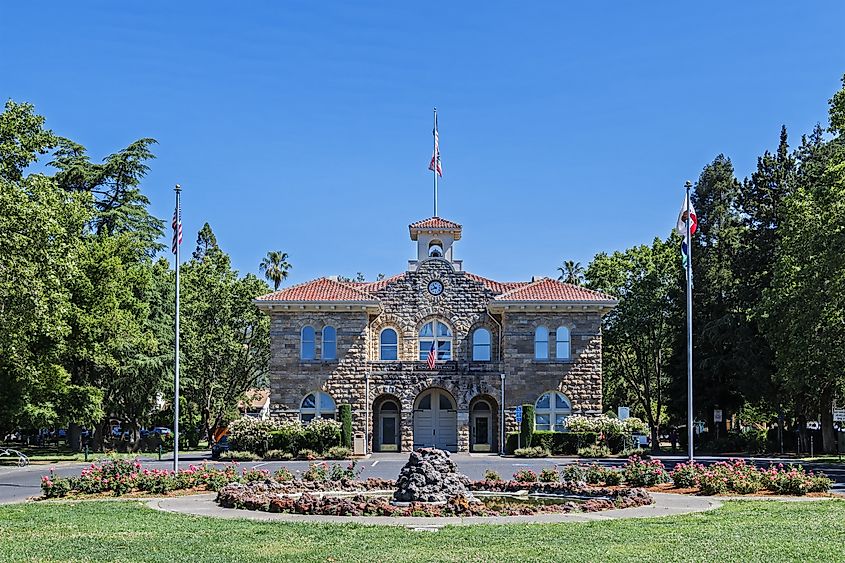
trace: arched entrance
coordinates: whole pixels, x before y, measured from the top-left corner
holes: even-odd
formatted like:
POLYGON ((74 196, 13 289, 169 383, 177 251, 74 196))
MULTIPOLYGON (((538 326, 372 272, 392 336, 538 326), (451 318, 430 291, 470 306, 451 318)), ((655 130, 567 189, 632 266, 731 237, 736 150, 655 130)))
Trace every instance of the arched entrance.
POLYGON ((469 402, 469 428, 470 452, 491 452, 498 451, 499 429, 498 403, 490 395, 478 395, 469 402))
POLYGON ((414 439, 414 448, 433 447, 453 452, 457 452, 457 412, 455 399, 447 391, 437 388, 431 388, 422 392, 417 399, 413 417, 414 439))
POLYGON ((373 442, 374 451, 381 452, 396 452, 401 450, 401 407, 398 399, 390 395, 385 395, 378 398, 374 404, 374 411, 375 415, 373 421, 374 425, 373 442))

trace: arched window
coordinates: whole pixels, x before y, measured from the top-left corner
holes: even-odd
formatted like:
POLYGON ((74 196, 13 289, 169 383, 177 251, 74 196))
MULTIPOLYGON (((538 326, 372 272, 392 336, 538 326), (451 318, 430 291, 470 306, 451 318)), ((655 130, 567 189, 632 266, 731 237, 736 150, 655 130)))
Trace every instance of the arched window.
POLYGON ((302 328, 301 335, 301 354, 300 356, 302 360, 313 360, 316 358, 315 345, 315 329, 309 325, 302 328))
POLYGON ((535 351, 535 359, 541 360, 545 360, 549 359, 549 330, 544 326, 538 326, 535 331, 534 347, 535 351))
POLYGON ((473 332, 472 347, 472 361, 490 361, 491 357, 491 336, 490 331, 485 328, 478 328, 473 332))
POLYGON ((567 397, 562 393, 554 391, 550 391, 541 395, 535 403, 535 422, 536 430, 546 430, 565 431, 565 418, 572 413, 571 404, 567 397))
POLYGON ((447 325, 440 321, 432 321, 425 324, 419 331, 419 361, 426 361, 433 346, 436 351, 436 356, 437 360, 452 360, 452 334, 451 330, 447 325))
POLYGON ((570 359, 571 342, 569 329, 565 326, 561 326, 556 329, 555 354, 555 359, 570 359))
POLYGON ((432 240, 429 245, 429 249, 428 253, 429 257, 439 257, 437 258, 443 257, 443 252, 442 243, 438 240, 432 240))
POLYGON ((398 341, 397 332, 391 328, 386 328, 380 332, 380 340, 379 359, 382 361, 393 361, 398 360, 398 341))
POLYGON ((301 404, 300 411, 300 419, 304 424, 316 418, 336 419, 336 407, 335 402, 329 394, 321 391, 316 391, 306 395, 301 404))
POLYGON ((332 326, 328 325, 323 328, 322 335, 322 354, 321 356, 323 360, 337 360, 337 336, 336 329, 332 326))

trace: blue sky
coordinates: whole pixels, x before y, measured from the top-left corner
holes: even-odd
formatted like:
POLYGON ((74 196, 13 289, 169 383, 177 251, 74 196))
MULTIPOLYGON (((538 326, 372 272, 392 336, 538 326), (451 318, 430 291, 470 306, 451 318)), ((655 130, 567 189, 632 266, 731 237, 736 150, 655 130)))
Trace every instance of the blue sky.
POLYGON ((52 3, 18 2, 4 5, 0 19, 0 97, 33 102, 53 130, 84 144, 96 160, 145 135, 160 141, 145 188, 157 217, 172 215, 174 182, 184 186, 185 251, 192 251, 197 230, 208 220, 238 269, 252 272, 268 249, 290 253, 292 284, 323 275, 402 272, 414 252, 406 224, 432 215, 431 109, 438 106, 444 177, 441 184, 440 215, 464 224, 464 236, 455 252, 469 271, 508 281, 552 274, 565 258, 587 263, 596 252, 620 249, 668 234, 676 219, 685 179, 696 179, 702 167, 721 151, 732 158, 740 177, 750 173, 761 151, 775 147, 781 123, 788 127, 793 142, 826 117, 827 100, 838 88, 845 66, 841 29, 845 2, 607 2, 581 3, 347 2, 302 2, 251 3, 52 3))

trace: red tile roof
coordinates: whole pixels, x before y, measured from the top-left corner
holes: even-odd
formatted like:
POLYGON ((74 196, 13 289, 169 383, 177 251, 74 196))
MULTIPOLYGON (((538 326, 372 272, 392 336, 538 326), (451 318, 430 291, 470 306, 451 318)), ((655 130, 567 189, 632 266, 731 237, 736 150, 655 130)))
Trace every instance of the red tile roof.
POLYGON ((514 289, 524 286, 532 282, 501 282, 489 279, 469 272, 465 272, 465 276, 468 278, 481 283, 488 289, 497 294, 501 294, 514 289))
POLYGON ((461 225, 451 221, 435 216, 430 218, 415 222, 409 225, 409 229, 429 229, 452 230, 458 230, 463 229, 461 225))
POLYGON ((372 295, 361 289, 355 287, 349 283, 342 282, 329 278, 323 277, 314 280, 296 285, 259 297, 257 301, 352 301, 356 302, 377 300, 372 295))
POLYGON ((532 282, 515 288, 496 297, 496 301, 616 301, 612 296, 593 290, 565 283, 549 278, 542 278, 532 282))

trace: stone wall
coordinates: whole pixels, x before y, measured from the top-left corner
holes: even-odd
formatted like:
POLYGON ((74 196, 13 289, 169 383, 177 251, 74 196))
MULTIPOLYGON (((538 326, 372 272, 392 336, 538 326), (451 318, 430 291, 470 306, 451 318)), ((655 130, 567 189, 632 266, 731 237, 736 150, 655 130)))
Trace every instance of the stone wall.
MULTIPOLYGON (((426 388, 437 387, 447 390, 457 402, 459 451, 468 451, 470 444, 470 402, 484 396, 494 411, 494 424, 498 425, 501 391, 500 373, 505 373, 507 431, 516 430, 512 408, 527 402, 533 403, 545 390, 559 390, 570 398, 575 413, 596 414, 601 413, 601 353, 600 314, 584 312, 536 313, 522 311, 490 316, 486 304, 495 295, 479 282, 452 268, 445 260, 431 259, 420 263, 417 269, 387 283, 377 294, 384 311, 376 316, 360 311, 272 312, 271 317, 271 415, 277 418, 297 418, 301 401, 310 391, 321 390, 331 394, 337 404, 348 403, 352 406, 354 431, 366 433, 372 443, 377 416, 371 411, 374 402, 391 395, 401 403, 401 446, 406 451, 413 447, 413 412, 417 398, 426 388), (425 323, 435 318, 445 321, 453 331, 453 361, 441 363, 432 371, 419 359, 418 332, 425 323), (534 359, 534 329, 542 323, 552 334, 559 325, 570 327, 572 352, 569 361, 538 361, 534 359), (399 362, 378 362, 379 334, 384 327, 396 328, 399 339, 399 362), (471 334, 479 326, 491 331, 491 362, 471 362, 471 334), (337 361, 321 361, 321 331, 328 323, 337 329, 337 361), (300 337, 302 326, 313 325, 316 335, 316 361, 300 361, 300 337), (428 294, 428 283, 435 279, 444 283, 444 292, 436 297, 428 294), (366 383, 369 372, 370 392, 366 398, 366 383)), ((494 452, 498 447, 500 428, 494 428, 494 452)))

